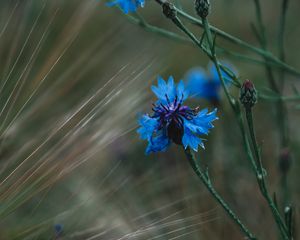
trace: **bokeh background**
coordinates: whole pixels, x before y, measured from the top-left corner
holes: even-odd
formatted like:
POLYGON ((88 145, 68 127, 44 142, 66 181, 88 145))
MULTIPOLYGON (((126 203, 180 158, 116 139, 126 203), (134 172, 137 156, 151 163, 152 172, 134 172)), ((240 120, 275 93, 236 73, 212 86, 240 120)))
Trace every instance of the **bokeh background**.
MULTIPOLYGON (((177 80, 183 79, 187 71, 194 67, 206 68, 209 62, 206 56, 194 46, 164 38, 133 24, 116 8, 106 7, 105 1, 55 0, 30 0, 18 1, 2 0, 0 4, 0 77, 0 239, 162 239, 245 239, 241 233, 210 195, 194 174, 185 157, 182 148, 174 145, 165 153, 145 155, 146 142, 140 140, 136 132, 138 115, 150 110, 154 97, 149 88, 160 74, 165 78, 172 74, 177 80)), ((206 150, 201 150, 197 155, 208 168, 216 188, 249 228, 261 239, 277 239, 278 233, 274 222, 266 203, 260 193, 243 149, 241 136, 233 113, 224 96, 218 108, 219 119, 206 142, 206 150)), ((299 101, 287 101, 290 136, 290 149, 293 161, 285 184, 278 168, 280 148, 274 101, 259 100, 254 110, 254 120, 257 131, 257 138, 262 148, 262 158, 268 173, 267 180, 271 193, 276 192, 281 213, 285 210, 282 204, 284 197, 294 208, 296 234, 299 221, 299 158, 300 154, 299 101)), ((254 45, 259 46, 250 25, 256 22, 253 0, 220 0, 211 2, 212 10, 209 20, 215 26, 254 45)), ((299 54, 299 19, 300 1, 290 1, 287 17, 285 37, 286 61, 300 70, 299 54)), ((221 58, 231 62, 239 72, 240 80, 251 79, 259 90, 269 88, 264 66, 220 52, 221 58)), ((281 0, 262 1, 263 16, 270 50, 278 55, 277 41, 281 0)), ((138 10, 150 24, 181 34, 162 14, 159 5, 149 0, 144 8, 138 10)), ((284 96, 294 95, 293 88, 300 89, 300 78, 285 73, 284 96)), ((224 40, 217 39, 220 46, 258 60, 263 60, 258 56, 224 40)), ((194 106, 215 108, 210 102, 201 99, 189 102, 194 106)), ((184 9, 194 16, 193 1, 182 1, 184 9)), ((203 30, 187 24, 200 37, 203 30)), ((238 98, 238 89, 230 87, 232 94, 238 98)), ((273 70, 278 79, 279 70, 273 70)))

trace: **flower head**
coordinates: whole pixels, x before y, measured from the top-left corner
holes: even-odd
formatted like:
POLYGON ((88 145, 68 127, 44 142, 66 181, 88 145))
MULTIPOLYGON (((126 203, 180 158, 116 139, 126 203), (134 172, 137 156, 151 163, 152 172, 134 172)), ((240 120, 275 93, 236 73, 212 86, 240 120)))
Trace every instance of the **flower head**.
POLYGON ((195 0, 195 8, 198 15, 202 18, 206 18, 208 16, 210 9, 210 1, 208 0, 195 0))
POLYGON ((113 6, 118 5, 126 15, 127 14, 130 12, 134 12, 136 11, 138 7, 143 7, 145 3, 145 0, 115 0, 106 4, 109 6, 113 6))
MULTIPOLYGON (((204 69, 200 68, 194 68, 189 71, 186 75, 187 87, 192 97, 203 98, 204 98, 214 103, 218 103, 220 100, 220 95, 221 81, 218 75, 216 68, 213 64, 210 64, 209 69, 209 73, 207 73, 204 69)), ((226 84, 230 83, 228 79, 229 77, 223 70, 222 73, 226 84)), ((230 69, 234 69, 230 65, 225 63, 224 65, 230 69)))
POLYGON ((168 82, 164 81, 161 77, 158 77, 158 86, 152 86, 152 90, 158 99, 154 105, 153 103, 153 114, 151 115, 145 114, 139 118, 139 123, 140 127, 137 132, 140 134, 141 138, 148 141, 148 146, 146 150, 147 154, 154 152, 165 151, 169 145, 173 142, 176 144, 182 145, 186 148, 189 147, 196 151, 197 151, 199 145, 204 148, 203 140, 198 135, 208 135, 209 129, 213 128, 212 122, 217 119, 216 114, 216 109, 209 113, 207 109, 200 110, 198 107, 193 109, 183 104, 189 94, 184 85, 183 81, 181 81, 177 84, 174 83, 173 77, 169 77, 168 82))
POLYGON ((240 100, 242 104, 243 104, 246 109, 251 109, 257 102, 257 92, 254 85, 250 80, 246 80, 243 84, 240 90, 240 100))
POLYGON ((166 17, 173 20, 176 18, 177 14, 177 12, 173 4, 172 4, 168 2, 164 2, 162 5, 163 12, 166 17))

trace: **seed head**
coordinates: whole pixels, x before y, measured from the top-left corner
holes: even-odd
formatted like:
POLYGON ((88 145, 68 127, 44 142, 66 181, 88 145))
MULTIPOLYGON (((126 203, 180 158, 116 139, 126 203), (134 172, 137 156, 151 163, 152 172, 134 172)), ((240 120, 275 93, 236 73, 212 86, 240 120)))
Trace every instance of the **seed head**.
POLYGON ((208 0, 195 0, 195 8, 198 15, 202 18, 206 18, 208 15, 210 11, 210 1, 208 0))
POLYGON ((253 107, 257 102, 257 92, 255 88, 253 83, 249 80, 246 80, 243 84, 240 90, 240 98, 239 98, 241 102, 247 110, 253 107))

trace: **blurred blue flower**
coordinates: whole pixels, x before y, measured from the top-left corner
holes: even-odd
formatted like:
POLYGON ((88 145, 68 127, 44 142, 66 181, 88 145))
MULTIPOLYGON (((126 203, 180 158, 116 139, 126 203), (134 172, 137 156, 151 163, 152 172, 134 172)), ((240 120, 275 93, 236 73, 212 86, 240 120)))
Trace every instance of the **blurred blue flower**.
POLYGON ((216 114, 216 109, 209 113, 207 109, 200 110, 199 108, 192 109, 189 107, 182 104, 187 98, 189 94, 184 85, 183 81, 180 81, 176 86, 173 77, 169 76, 168 83, 158 76, 158 86, 152 86, 152 90, 158 99, 154 105, 153 103, 153 115, 144 114, 138 120, 140 127, 137 131, 140 135, 141 139, 148 141, 148 145, 146 150, 146 154, 153 152, 165 151, 172 142, 176 144, 182 145, 186 148, 189 147, 195 151, 198 151, 198 145, 204 148, 203 140, 198 135, 209 134, 209 129, 213 128, 212 122, 217 119, 216 114))
POLYGON ((145 0, 115 0, 106 4, 109 6, 113 6, 118 5, 126 15, 127 14, 130 12, 134 12, 136 11, 138 7, 143 7, 145 3, 145 0))
POLYGON ((63 225, 61 224, 56 224, 54 225, 55 233, 57 237, 62 235, 63 229, 63 225))
MULTIPOLYGON (((220 100, 220 94, 221 82, 217 72, 216 68, 213 64, 209 64, 209 71, 208 73, 203 69, 199 67, 191 69, 187 74, 185 78, 187 82, 187 88, 191 95, 191 97, 204 98, 214 103, 218 103, 220 100)), ((230 84, 230 76, 223 71, 221 71, 224 78, 226 85, 230 84)), ((229 64, 223 62, 223 65, 236 74, 236 70, 229 64)))

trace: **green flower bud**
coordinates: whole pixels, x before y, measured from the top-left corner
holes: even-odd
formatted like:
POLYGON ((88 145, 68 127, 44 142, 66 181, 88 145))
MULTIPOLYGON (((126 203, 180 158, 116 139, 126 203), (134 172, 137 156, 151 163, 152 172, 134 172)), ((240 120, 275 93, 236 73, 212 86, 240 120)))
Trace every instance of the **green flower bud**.
POLYGON ((168 2, 166 2, 162 4, 163 12, 166 17, 173 20, 174 19, 175 19, 177 15, 176 8, 175 10, 174 5, 168 2))
POLYGON ((249 80, 246 80, 243 84, 240 90, 240 95, 239 99, 246 109, 249 109, 253 107, 257 102, 257 92, 255 88, 253 83, 249 80))
POLYGON ((202 18, 206 18, 208 15, 210 11, 210 4, 209 0, 195 0, 195 8, 198 15, 202 18))

